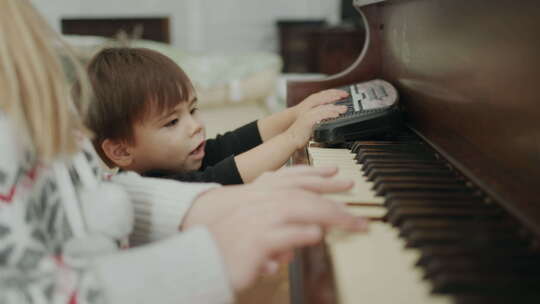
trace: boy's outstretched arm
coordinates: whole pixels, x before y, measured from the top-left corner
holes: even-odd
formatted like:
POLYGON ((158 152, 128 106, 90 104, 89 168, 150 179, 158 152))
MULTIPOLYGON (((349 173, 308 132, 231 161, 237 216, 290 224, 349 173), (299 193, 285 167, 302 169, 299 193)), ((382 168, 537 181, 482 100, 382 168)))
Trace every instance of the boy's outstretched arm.
POLYGON ((335 89, 331 89, 323 91, 311 95, 295 106, 286 109, 280 112, 271 115, 259 120, 258 125, 259 132, 262 140, 264 142, 285 131, 296 121, 299 116, 313 108, 320 105, 330 103, 344 98, 348 96, 348 93, 344 91, 335 89))
POLYGON ((344 106, 340 106, 329 104, 316 107, 301 114, 295 122, 284 132, 271 138, 260 145, 239 155, 234 158, 238 171, 244 183, 250 182, 266 171, 272 171, 282 167, 294 152, 307 144, 311 136, 313 126, 318 122, 325 119, 337 117, 348 109, 344 106))

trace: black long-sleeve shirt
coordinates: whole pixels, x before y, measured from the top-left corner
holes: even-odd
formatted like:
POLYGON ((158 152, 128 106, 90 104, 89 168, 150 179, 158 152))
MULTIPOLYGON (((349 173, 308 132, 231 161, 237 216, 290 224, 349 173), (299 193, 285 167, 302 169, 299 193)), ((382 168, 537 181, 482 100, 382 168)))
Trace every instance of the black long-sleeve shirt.
POLYGON ((186 182, 216 182, 225 185, 238 184, 242 184, 243 182, 233 157, 261 144, 262 140, 257 125, 257 121, 253 121, 237 129, 218 136, 214 139, 206 140, 205 155, 203 159, 201 169, 196 171, 177 173, 164 172, 157 170, 144 173, 143 176, 173 179, 186 182))

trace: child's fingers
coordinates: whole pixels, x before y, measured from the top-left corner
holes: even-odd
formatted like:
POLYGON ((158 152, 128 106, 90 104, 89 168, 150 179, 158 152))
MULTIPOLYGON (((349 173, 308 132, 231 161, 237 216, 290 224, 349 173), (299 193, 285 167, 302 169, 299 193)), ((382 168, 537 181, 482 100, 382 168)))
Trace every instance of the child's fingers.
POLYGON ((349 96, 349 93, 345 91, 337 89, 329 89, 331 90, 326 90, 319 93, 317 100, 319 102, 316 104, 323 104, 332 103, 345 98, 349 96))
POLYGON ((347 111, 347 107, 343 105, 342 105, 326 104, 328 105, 323 105, 318 107, 319 112, 326 113, 336 113, 341 114, 346 112, 347 111))
POLYGON ((314 117, 312 118, 314 118, 313 122, 316 123, 326 119, 338 117, 340 115, 346 112, 347 108, 344 106, 326 105, 318 107, 314 113, 313 112, 314 117))

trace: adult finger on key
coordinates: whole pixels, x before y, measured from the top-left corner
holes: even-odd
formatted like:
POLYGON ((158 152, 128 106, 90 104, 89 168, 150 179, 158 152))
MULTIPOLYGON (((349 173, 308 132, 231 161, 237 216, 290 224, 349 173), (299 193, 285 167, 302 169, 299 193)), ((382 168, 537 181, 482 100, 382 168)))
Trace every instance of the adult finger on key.
POLYGON ((290 200, 294 202, 290 204, 284 204, 276 206, 282 214, 281 219, 288 222, 295 223, 315 223, 324 227, 330 227, 334 226, 342 228, 346 230, 359 231, 363 231, 367 229, 368 224, 368 220, 362 217, 354 216, 347 212, 345 208, 331 200, 323 198, 319 195, 305 191, 291 191, 289 194, 290 200))
POLYGON ((291 167, 287 167, 279 170, 278 172, 282 173, 285 176, 307 176, 311 175, 329 177, 333 176, 337 173, 338 169, 336 166, 315 167, 304 165, 296 165, 291 167))
POLYGON ((293 187, 298 187, 302 189, 322 194, 327 193, 334 193, 341 192, 349 190, 353 187, 354 183, 351 179, 330 178, 326 178, 318 176, 302 176, 290 180, 290 185, 293 187))
POLYGON ((322 240, 323 234, 322 228, 317 225, 313 224, 308 225, 304 224, 285 224, 278 225, 269 233, 265 236, 263 243, 267 250, 266 252, 272 256, 279 256, 291 251, 296 248, 315 244, 322 240))
POLYGON ((276 254, 267 261, 263 266, 263 271, 262 269, 263 274, 270 275, 276 274, 280 267, 280 265, 284 265, 288 264, 292 261, 294 257, 294 252, 292 248, 291 250, 283 252, 276 254))

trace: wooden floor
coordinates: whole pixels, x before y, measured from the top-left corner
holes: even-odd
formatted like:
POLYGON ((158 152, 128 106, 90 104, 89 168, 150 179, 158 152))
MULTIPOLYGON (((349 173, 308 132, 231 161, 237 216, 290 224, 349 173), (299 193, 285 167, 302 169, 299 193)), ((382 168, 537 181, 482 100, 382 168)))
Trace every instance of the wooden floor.
POLYGON ((276 275, 262 277, 253 287, 239 295, 237 299, 236 304, 290 304, 289 291, 288 270, 288 266, 284 265, 276 275))

